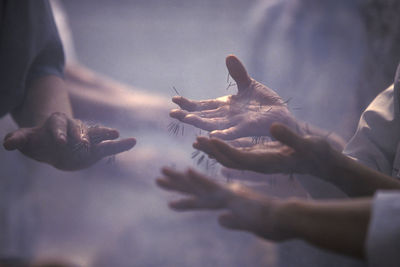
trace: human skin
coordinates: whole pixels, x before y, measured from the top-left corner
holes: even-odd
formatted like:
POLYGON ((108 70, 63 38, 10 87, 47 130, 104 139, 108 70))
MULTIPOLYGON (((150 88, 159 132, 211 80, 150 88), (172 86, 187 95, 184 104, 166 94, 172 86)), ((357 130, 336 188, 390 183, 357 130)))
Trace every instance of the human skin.
POLYGON ((326 139, 314 136, 301 136, 295 133, 285 126, 281 124, 276 123, 271 126, 270 132, 277 141, 261 144, 246 148, 234 147, 223 141, 215 138, 199 137, 193 145, 196 149, 203 151, 226 167, 243 170, 249 170, 267 174, 276 173, 291 173, 308 174, 313 175, 330 183, 334 184, 350 196, 372 196, 378 189, 400 189, 400 182, 393 178, 369 168, 346 156, 340 152, 332 148, 326 139))
POLYGON ((355 257, 364 258, 364 245, 371 212, 371 198, 364 198, 347 200, 311 201, 296 199, 278 199, 258 194, 237 184, 222 185, 189 168, 185 173, 168 168, 162 169, 163 177, 157 179, 157 184, 164 189, 179 192, 189 197, 169 203, 170 207, 178 211, 211 210, 225 210, 226 212, 219 216, 219 223, 224 227, 235 230, 249 231, 262 238, 278 242, 293 239, 302 239, 316 246, 355 257))
POLYGON ((264 85, 251 78, 248 74, 244 66, 237 57, 233 55, 229 55, 226 59, 226 65, 230 75, 235 81, 239 92, 235 95, 229 95, 213 99, 198 101, 188 99, 181 96, 176 96, 171 99, 181 108, 170 110, 170 116, 181 121, 210 132, 210 136, 226 140, 230 140, 242 137, 255 136, 270 136, 269 129, 273 122, 279 122, 287 126, 300 134, 309 134, 327 137, 327 139, 333 146, 339 150, 343 148, 345 142, 338 136, 333 133, 329 133, 303 122, 296 120, 292 115, 288 109, 287 104, 276 92, 264 85))
POLYGON ((158 94, 152 94, 143 90, 123 84, 93 71, 78 63, 67 63, 65 69, 65 80, 66 88, 70 98, 75 117, 112 125, 118 128, 125 127, 130 130, 135 129, 151 128, 166 129, 168 122, 168 112, 173 104, 168 98, 158 94))
POLYGON ((8 150, 15 150, 17 149, 27 156, 38 161, 47 163, 61 170, 77 170, 88 167, 98 161, 103 157, 119 153, 131 149, 137 141, 133 138, 128 138, 120 140, 116 140, 119 135, 118 131, 114 129, 103 127, 88 127, 78 120, 74 119, 67 91, 65 89, 63 80, 56 76, 48 75, 35 80, 27 90, 24 102, 18 109, 11 112, 14 119, 21 128, 6 135, 3 145, 8 150))

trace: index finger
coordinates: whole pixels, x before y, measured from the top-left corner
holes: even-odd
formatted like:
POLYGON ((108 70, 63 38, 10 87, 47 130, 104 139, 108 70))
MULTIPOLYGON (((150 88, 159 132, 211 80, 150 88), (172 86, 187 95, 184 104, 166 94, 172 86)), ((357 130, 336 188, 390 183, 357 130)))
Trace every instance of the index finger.
POLYGON ((225 103, 222 101, 214 99, 202 100, 200 101, 190 100, 184 97, 180 96, 174 96, 172 99, 173 102, 177 104, 181 108, 188 111, 198 111, 216 109, 223 105, 225 103))
POLYGON ((119 137, 119 133, 116 129, 105 127, 100 126, 96 126, 94 127, 89 127, 88 131, 88 135, 90 139, 91 142, 95 144, 105 140, 111 140, 115 139, 119 137))
POLYGON ((120 153, 131 149, 136 143, 136 139, 134 138, 125 138, 127 139, 117 140, 107 140, 95 145, 93 148, 93 156, 98 159, 120 153))

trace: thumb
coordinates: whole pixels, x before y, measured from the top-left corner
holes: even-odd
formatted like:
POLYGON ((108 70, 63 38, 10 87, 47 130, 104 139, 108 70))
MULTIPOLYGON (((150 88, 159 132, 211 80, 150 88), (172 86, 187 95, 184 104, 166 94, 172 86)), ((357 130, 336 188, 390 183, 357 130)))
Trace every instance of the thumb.
POLYGON ((251 83, 251 79, 248 74, 244 66, 241 62, 237 57, 233 55, 230 55, 226 57, 226 65, 228 69, 230 75, 235 81, 237 85, 239 91, 240 91, 247 88, 250 84, 251 83))
POLYGON ((304 138, 295 133, 286 126, 280 123, 273 123, 270 128, 270 132, 272 136, 282 143, 289 146, 298 151, 303 150, 305 146, 305 142, 304 138))
POLYGON ((10 151, 12 150, 19 149, 19 150, 23 149, 25 145, 27 142, 27 138, 23 131, 22 130, 18 130, 11 133, 7 134, 5 138, 4 139, 3 145, 5 149, 10 151))

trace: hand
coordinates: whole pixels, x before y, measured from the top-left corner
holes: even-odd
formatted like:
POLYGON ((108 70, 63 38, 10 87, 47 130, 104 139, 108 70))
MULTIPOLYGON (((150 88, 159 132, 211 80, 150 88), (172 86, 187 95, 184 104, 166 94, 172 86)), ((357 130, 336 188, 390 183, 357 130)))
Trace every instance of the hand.
POLYGON ((232 184, 229 186, 223 186, 190 169, 184 173, 165 167, 162 171, 164 177, 157 179, 157 184, 161 187, 167 190, 177 191, 190 196, 189 198, 183 199, 170 203, 170 207, 179 211, 207 209, 227 209, 228 213, 222 214, 219 218, 219 223, 224 227, 232 229, 250 231, 261 237, 272 240, 279 241, 291 238, 291 234, 284 229, 284 224, 279 222, 279 210, 284 202, 276 199, 258 195, 255 193, 237 184, 232 184))
POLYGON ((270 126, 273 122, 280 122, 293 128, 297 126, 293 117, 289 111, 285 102, 272 90, 249 77, 243 65, 235 56, 231 55, 226 58, 226 63, 229 73, 236 83, 238 88, 238 93, 235 95, 230 95, 214 99, 199 101, 190 100, 180 96, 173 97, 172 101, 180 106, 181 109, 175 109, 170 111, 170 116, 179 120, 210 132, 209 136, 228 140, 248 136, 262 136, 269 135, 268 130, 270 126))
POLYGON ((204 151, 223 165, 229 168, 244 170, 249 170, 264 173, 290 173, 311 174, 321 177, 331 169, 332 164, 336 162, 337 158, 340 157, 341 153, 333 150, 326 140, 316 136, 302 137, 293 132, 287 127, 281 124, 272 124, 270 131, 272 136, 278 140, 254 145, 249 147, 242 147, 236 148, 219 139, 202 137, 198 137, 196 141, 193 145, 194 148, 204 151))
POLYGON ((17 149, 27 156, 38 161, 47 163, 61 170, 77 170, 85 168, 95 163, 104 157, 116 154, 131 149, 136 143, 135 138, 130 138, 119 140, 115 140, 119 135, 117 130, 104 127, 88 127, 79 121, 74 119, 68 118, 64 113, 53 113, 45 122, 42 126, 30 128, 21 128, 7 135, 4 140, 4 147, 8 150, 13 150, 17 149))

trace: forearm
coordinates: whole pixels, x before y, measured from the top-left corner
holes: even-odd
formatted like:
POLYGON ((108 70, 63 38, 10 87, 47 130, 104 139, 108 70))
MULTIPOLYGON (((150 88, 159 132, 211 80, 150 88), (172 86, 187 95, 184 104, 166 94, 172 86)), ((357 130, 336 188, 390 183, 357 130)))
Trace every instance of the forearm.
POLYGON ((66 91, 63 80, 57 76, 49 75, 40 78, 34 81, 28 89, 23 103, 20 107, 12 112, 13 117, 20 127, 33 127, 42 124, 53 112, 60 112, 65 114, 70 117, 72 117, 72 111, 67 91, 66 91))
POLYGON ((372 201, 369 197, 364 199, 344 200, 335 200, 322 202, 311 201, 289 200, 282 206, 278 212, 278 221, 284 231, 292 234, 293 238, 302 239, 312 244, 322 248, 360 258, 364 258, 364 245, 371 213, 371 205, 372 201))

